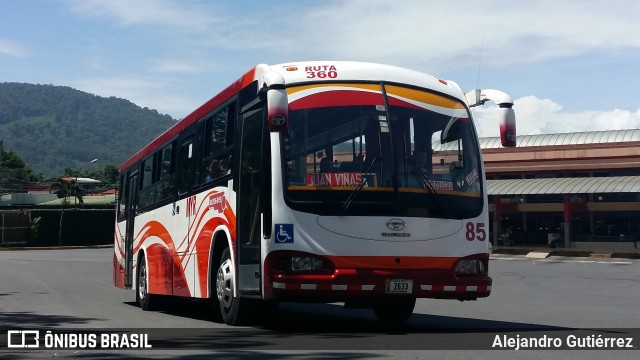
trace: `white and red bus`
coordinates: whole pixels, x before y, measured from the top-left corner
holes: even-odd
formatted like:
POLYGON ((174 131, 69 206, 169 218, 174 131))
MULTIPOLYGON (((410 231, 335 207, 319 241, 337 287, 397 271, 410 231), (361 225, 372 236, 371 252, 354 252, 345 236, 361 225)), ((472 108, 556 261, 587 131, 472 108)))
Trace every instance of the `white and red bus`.
POLYGON ((284 301, 336 302, 373 309, 381 321, 400 323, 410 318, 417 298, 472 300, 490 295, 492 280, 488 275, 489 246, 487 193, 482 159, 470 108, 491 99, 500 106, 502 141, 505 146, 515 146, 515 119, 510 96, 495 90, 474 90, 464 95, 456 83, 398 67, 368 63, 329 61, 257 66, 132 156, 122 165, 115 231, 113 270, 115 287, 135 289, 136 299, 143 310, 151 309, 163 295, 210 299, 226 324, 240 324, 268 304, 284 301))

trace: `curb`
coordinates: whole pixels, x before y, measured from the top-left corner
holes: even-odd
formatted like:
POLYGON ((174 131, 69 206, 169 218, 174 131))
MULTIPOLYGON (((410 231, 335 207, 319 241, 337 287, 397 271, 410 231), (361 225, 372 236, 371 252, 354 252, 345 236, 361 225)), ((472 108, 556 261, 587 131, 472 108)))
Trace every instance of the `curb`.
POLYGON ((517 255, 521 255, 526 256, 533 253, 542 253, 549 254, 545 257, 561 256, 566 257, 606 258, 617 258, 636 259, 640 259, 640 252, 609 252, 573 249, 563 249, 551 248, 547 249, 541 248, 514 248, 494 247, 491 251, 492 254, 517 255))

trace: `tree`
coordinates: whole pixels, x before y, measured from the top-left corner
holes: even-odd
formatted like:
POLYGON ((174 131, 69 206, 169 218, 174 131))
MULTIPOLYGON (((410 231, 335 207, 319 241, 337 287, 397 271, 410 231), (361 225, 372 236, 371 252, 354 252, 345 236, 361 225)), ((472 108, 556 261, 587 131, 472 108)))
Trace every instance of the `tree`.
POLYGON ((15 153, 11 151, 5 151, 3 141, 0 140, 0 191, 5 192, 9 192, 24 191, 27 185, 31 183, 40 180, 32 172, 31 167, 26 163, 15 153))
POLYGON ((57 182, 54 183, 53 186, 59 189, 56 194, 59 199, 64 199, 64 203, 69 203, 68 198, 73 196, 77 198, 79 204, 83 204, 83 198, 84 192, 80 185, 75 179, 67 180, 63 178, 58 178, 57 182))
POLYGON ((119 180, 119 170, 116 165, 112 164, 107 164, 101 169, 96 170, 88 173, 88 177, 96 179, 101 181, 104 188, 116 188, 119 180))

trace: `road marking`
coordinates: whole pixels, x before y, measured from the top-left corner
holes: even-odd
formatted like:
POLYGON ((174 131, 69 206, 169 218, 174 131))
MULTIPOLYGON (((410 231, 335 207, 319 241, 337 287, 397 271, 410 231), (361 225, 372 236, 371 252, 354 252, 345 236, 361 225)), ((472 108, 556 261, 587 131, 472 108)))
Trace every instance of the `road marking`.
POLYGON ((551 255, 550 254, 549 252, 530 252, 524 256, 528 258, 543 259, 547 258, 551 255))

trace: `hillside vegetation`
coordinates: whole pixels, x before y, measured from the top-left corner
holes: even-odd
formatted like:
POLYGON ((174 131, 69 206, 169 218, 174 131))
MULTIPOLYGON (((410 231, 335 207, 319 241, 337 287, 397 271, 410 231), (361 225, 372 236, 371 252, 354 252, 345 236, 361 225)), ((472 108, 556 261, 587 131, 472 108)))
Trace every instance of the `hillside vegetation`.
POLYGON ((139 107, 127 100, 114 97, 104 98, 67 87, 18 83, 0 83, 0 138, 5 150, 13 151, 29 164, 34 173, 49 178, 61 176, 66 168, 77 168, 98 157, 99 162, 91 167, 103 167, 106 163, 118 166, 144 145, 174 124, 175 120, 168 115, 163 115, 154 110, 139 107))

